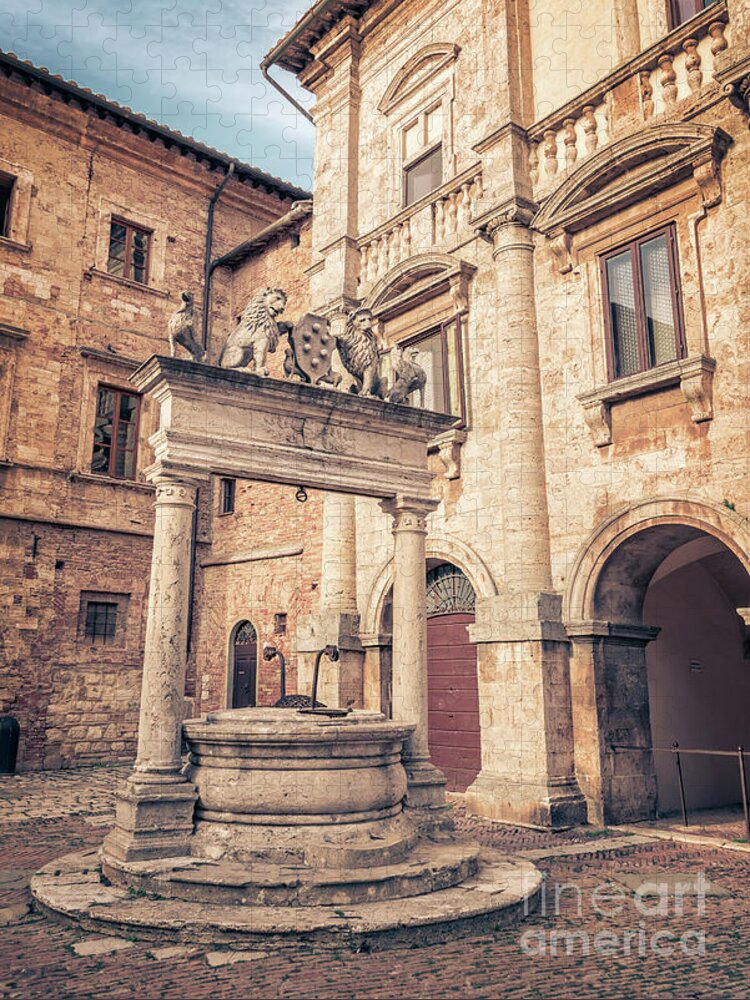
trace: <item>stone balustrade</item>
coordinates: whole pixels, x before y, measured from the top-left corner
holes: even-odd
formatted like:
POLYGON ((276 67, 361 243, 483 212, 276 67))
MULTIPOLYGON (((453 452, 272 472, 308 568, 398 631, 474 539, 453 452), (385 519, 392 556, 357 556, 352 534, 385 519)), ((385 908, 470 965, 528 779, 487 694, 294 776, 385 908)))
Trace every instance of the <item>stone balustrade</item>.
POLYGON ((481 169, 475 165, 403 211, 384 224, 362 237, 359 242, 360 260, 360 287, 368 287, 385 275, 390 269, 414 254, 431 251, 437 246, 454 241, 462 231, 470 229, 469 220, 478 213, 483 191, 481 169))
POLYGON ((654 118, 668 113, 684 100, 698 98, 708 85, 713 85, 714 60, 729 45, 726 3, 715 3, 655 45, 616 69, 606 78, 529 129, 529 172, 536 197, 543 196, 582 161, 612 140, 654 118))

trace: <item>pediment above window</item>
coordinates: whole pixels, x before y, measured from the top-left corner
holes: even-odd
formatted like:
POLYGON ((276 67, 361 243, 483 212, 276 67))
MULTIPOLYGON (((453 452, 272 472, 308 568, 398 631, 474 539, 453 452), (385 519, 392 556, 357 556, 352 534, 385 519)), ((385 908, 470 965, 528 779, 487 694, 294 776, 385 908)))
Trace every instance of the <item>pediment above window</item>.
POLYGON ((378 106, 380 111, 387 114, 413 93, 435 77, 439 72, 453 63, 461 50, 457 45, 449 43, 432 43, 419 50, 397 73, 386 90, 378 106))
POLYGON ((476 268, 472 264, 451 255, 433 252, 414 256, 393 268, 379 281, 372 288, 364 303, 380 318, 396 315, 444 292, 449 292, 455 313, 464 313, 468 308, 468 284, 476 268))
POLYGON ((566 178, 548 199, 533 220, 534 228, 564 244, 569 236, 688 177, 693 176, 707 208, 721 201, 720 162, 732 140, 722 129, 699 124, 679 123, 648 127, 614 142, 590 157, 566 178))

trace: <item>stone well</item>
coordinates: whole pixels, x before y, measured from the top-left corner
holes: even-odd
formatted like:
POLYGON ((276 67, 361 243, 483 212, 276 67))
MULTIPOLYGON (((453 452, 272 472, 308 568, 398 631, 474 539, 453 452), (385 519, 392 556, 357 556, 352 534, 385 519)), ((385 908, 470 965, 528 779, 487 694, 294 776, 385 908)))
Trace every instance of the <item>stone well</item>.
POLYGON ((92 928, 120 929, 132 935, 177 940, 227 942, 239 947, 310 941, 323 945, 382 946, 447 939, 458 933, 475 933, 518 918, 535 904, 541 877, 532 864, 507 858, 438 828, 422 835, 405 805, 408 779, 401 755, 413 726, 387 720, 379 713, 356 711, 334 718, 286 709, 222 710, 183 725, 190 756, 184 775, 197 790, 191 846, 186 856, 125 860, 105 847, 59 859, 33 877, 33 893, 42 907, 92 928))

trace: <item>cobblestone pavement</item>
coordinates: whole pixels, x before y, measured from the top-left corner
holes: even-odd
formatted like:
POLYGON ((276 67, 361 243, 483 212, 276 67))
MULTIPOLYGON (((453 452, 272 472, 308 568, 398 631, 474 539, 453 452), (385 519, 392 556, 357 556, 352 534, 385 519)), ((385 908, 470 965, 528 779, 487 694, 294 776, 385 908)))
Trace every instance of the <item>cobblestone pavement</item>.
POLYGON ((490 935, 422 948, 355 954, 347 952, 317 953, 307 947, 286 951, 237 952, 220 948, 149 943, 88 933, 29 911, 28 878, 41 865, 70 850, 99 844, 109 821, 113 786, 127 768, 88 768, 83 770, 0 778, 0 924, 0 996, 16 998, 57 997, 221 998, 228 997, 382 998, 505 997, 750 998, 750 856, 703 846, 628 838, 605 831, 576 830, 562 836, 501 826, 466 816, 456 800, 457 824, 485 843, 510 851, 548 855, 536 861, 546 875, 543 908, 519 926, 490 935))

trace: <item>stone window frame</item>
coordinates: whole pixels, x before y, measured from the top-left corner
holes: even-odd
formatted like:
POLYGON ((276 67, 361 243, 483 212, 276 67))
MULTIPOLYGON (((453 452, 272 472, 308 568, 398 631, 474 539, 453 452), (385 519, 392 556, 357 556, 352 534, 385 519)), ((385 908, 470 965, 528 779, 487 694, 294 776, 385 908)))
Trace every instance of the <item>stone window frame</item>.
POLYGON ((89 470, 92 475, 101 476, 105 478, 127 481, 134 479, 138 465, 140 419, 143 402, 142 396, 131 387, 127 389, 112 385, 106 381, 100 381, 97 386, 96 395, 97 404, 95 411, 95 421, 97 413, 101 392, 113 393, 115 397, 113 408, 112 439, 108 460, 108 472, 95 471, 93 467, 95 440, 93 442, 92 455, 89 461, 89 470), (121 421, 119 413, 120 407, 120 401, 123 396, 129 397, 135 401, 135 421, 134 444, 132 450, 133 475, 117 475, 113 470, 118 455, 123 451, 127 453, 127 448, 120 448, 118 440, 118 433, 121 421))
POLYGON ((10 453, 10 433, 14 384, 19 350, 30 335, 27 330, 0 323, 0 465, 9 465, 12 461, 10 453))
POLYGON ((701 272, 696 265, 695 224, 703 215, 702 209, 692 212, 699 197, 689 189, 674 189, 655 214, 653 203, 643 203, 637 216, 623 228, 616 218, 611 219, 606 233, 590 234, 575 245, 575 253, 588 290, 589 309, 585 310, 591 346, 595 388, 575 396, 584 409, 584 416, 596 446, 600 448, 612 445, 611 406, 624 400, 672 387, 679 387, 688 405, 693 422, 698 423, 713 419, 712 385, 716 362, 708 356, 705 331, 696 317, 701 308, 692 308, 701 298, 700 290, 685 283, 684 276, 701 272), (606 321, 606 304, 600 268, 601 257, 633 242, 663 230, 670 225, 674 227, 676 251, 680 267, 678 278, 681 290, 683 354, 674 360, 634 374, 612 379, 609 352, 610 331, 606 321))
POLYGON ((79 433, 75 465, 68 477, 72 479, 100 483, 107 483, 153 493, 154 486, 143 479, 143 470, 150 462, 150 449, 144 447, 150 436, 157 430, 158 409, 153 406, 149 398, 141 395, 137 436, 135 472, 133 479, 127 479, 91 472, 92 445, 99 385, 105 385, 121 391, 139 395, 127 377, 140 366, 138 361, 95 348, 81 347, 80 353, 84 361, 79 422, 79 433))
POLYGON ((236 503, 236 493, 237 479, 233 477, 220 477, 219 480, 217 516, 223 517, 231 515, 235 513, 236 503))
POLYGON ((4 178, 12 180, 12 190, 7 212, 6 235, 0 235, 0 246, 24 252, 30 252, 32 248, 29 238, 31 207, 33 192, 33 175, 31 171, 0 156, 0 173, 4 178))
POLYGON ((681 276, 675 222, 670 222, 655 229, 645 232, 598 255, 605 331, 608 376, 610 383, 634 375, 642 375, 659 367, 659 364, 650 365, 644 362, 647 349, 647 338, 644 321, 644 295, 642 270, 639 249, 642 244, 663 235, 667 238, 670 290, 675 338, 675 357, 669 361, 682 360, 686 354, 686 346, 682 303, 681 276), (642 366, 639 370, 628 375, 617 375, 615 371, 614 340, 606 267, 608 260, 627 251, 630 253, 635 281, 635 292, 637 299, 637 334, 639 355, 642 366))
POLYGON ((99 202, 95 255, 95 259, 88 271, 89 275, 147 293, 168 297, 169 293, 165 279, 168 225, 166 220, 129 205, 114 201, 102 196, 99 202), (144 283, 110 273, 108 266, 111 225, 114 220, 150 233, 148 269, 148 282, 144 283))
POLYGON ((137 224, 128 219, 113 215, 110 220, 110 236, 107 266, 108 273, 134 282, 140 285, 148 286, 150 282, 151 260, 152 255, 151 250, 153 239, 153 231, 137 224), (125 229, 125 256, 123 262, 123 275, 117 275, 111 268, 112 229, 117 224, 125 229), (146 244, 144 264, 144 280, 140 280, 134 277, 135 271, 133 242, 136 234, 140 234, 146 237, 146 244))
POLYGON ((442 149, 442 184, 455 177, 456 159, 454 137, 455 65, 460 49, 456 44, 433 43, 421 49, 405 63, 396 75, 377 107, 388 120, 388 141, 391 191, 397 194, 392 207, 394 214, 407 208, 405 170, 433 151, 440 145, 442 149), (439 107, 442 108, 442 138, 421 148, 419 153, 407 160, 405 156, 405 133, 414 123, 439 107), (421 71, 426 64, 427 70, 421 71))
POLYGON ((79 595, 79 604, 76 635, 78 643, 93 648, 105 647, 109 650, 122 650, 127 647, 128 627, 129 623, 128 616, 131 600, 131 594, 123 592, 114 592, 95 590, 80 590, 79 595), (112 641, 96 641, 96 637, 89 636, 86 630, 89 606, 93 604, 110 605, 115 607, 115 623, 112 641))

